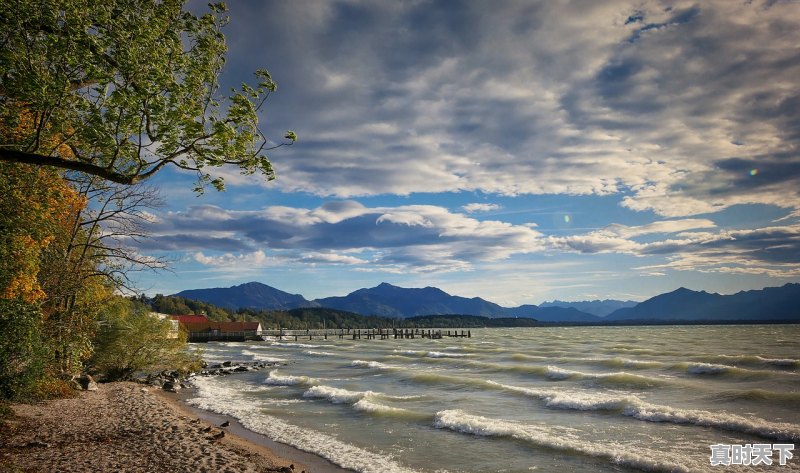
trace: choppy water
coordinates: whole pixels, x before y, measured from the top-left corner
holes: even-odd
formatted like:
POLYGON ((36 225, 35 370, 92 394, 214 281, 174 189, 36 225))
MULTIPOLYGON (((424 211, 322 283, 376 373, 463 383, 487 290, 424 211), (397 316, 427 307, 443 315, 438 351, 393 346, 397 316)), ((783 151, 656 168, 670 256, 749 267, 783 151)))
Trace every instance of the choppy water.
POLYGON ((800 471, 800 326, 698 326, 525 328, 472 330, 472 339, 358 340, 208 344, 205 350, 208 361, 239 360, 281 361, 285 364, 272 370, 197 380, 198 391, 192 405, 238 418, 245 427, 360 472, 520 472, 731 471, 800 471), (797 447, 787 465, 766 467, 711 467, 709 460, 711 444, 794 443, 797 447))

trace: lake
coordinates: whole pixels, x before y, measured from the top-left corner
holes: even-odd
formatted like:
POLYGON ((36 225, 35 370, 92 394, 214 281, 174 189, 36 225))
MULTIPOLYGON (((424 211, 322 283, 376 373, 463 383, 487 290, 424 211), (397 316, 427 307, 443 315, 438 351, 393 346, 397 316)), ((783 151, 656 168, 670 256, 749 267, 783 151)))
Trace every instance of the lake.
POLYGON ((204 346, 206 361, 273 361, 282 364, 270 370, 195 379, 197 391, 188 402, 197 407, 235 417, 248 429, 328 459, 339 466, 362 472, 527 472, 724 471, 731 467, 710 465, 711 445, 727 445, 737 449, 760 444, 762 463, 767 445, 773 466, 737 466, 734 471, 800 471, 800 452, 779 467, 779 454, 793 451, 779 445, 800 444, 800 325, 746 325, 738 326, 559 327, 472 330, 472 338, 381 340, 276 341, 237 343, 210 343, 204 346))

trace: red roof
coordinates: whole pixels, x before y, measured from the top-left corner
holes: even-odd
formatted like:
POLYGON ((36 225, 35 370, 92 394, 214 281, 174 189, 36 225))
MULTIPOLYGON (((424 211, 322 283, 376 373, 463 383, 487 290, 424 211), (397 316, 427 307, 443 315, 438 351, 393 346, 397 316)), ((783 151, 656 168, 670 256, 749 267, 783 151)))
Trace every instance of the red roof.
POLYGON ((198 315, 171 315, 170 317, 174 320, 178 320, 181 324, 196 323, 205 323, 210 322, 206 316, 198 315))

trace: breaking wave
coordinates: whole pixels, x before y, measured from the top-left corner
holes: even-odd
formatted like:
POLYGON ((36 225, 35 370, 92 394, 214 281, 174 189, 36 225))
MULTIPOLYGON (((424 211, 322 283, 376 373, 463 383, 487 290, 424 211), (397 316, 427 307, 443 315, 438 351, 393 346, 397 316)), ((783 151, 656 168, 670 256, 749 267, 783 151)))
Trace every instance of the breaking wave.
POLYGON ((540 447, 564 451, 576 452, 593 457, 604 459, 618 465, 635 468, 646 471, 659 472, 686 472, 691 471, 686 466, 667 460, 659 460, 656 453, 638 455, 631 452, 629 448, 608 443, 595 444, 568 437, 562 433, 556 434, 542 426, 527 425, 503 420, 491 419, 466 413, 460 410, 446 410, 435 413, 434 427, 474 435, 488 437, 504 437, 513 438, 540 447))
POLYGON ((302 376, 280 375, 277 370, 272 370, 263 382, 265 384, 275 386, 287 386, 311 384, 317 381, 306 376, 302 376))
POLYGON ((548 408, 587 411, 611 411, 643 421, 661 423, 687 424, 757 435, 778 440, 800 441, 800 432, 795 425, 787 423, 776 423, 758 418, 748 418, 728 413, 689 409, 683 409, 648 403, 633 395, 608 395, 585 392, 534 389, 500 384, 489 380, 487 383, 506 390, 523 394, 543 400, 548 408))

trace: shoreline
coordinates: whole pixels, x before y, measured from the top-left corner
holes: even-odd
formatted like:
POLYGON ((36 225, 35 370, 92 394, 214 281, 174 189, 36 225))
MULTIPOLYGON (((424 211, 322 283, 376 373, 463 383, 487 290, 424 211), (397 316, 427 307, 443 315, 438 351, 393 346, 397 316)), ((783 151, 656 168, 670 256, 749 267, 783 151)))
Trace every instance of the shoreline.
POLYGON ((290 458, 298 471, 304 469, 309 473, 354 473, 353 470, 343 468, 318 455, 298 449, 292 446, 278 442, 263 434, 247 429, 235 418, 189 405, 187 401, 197 388, 192 387, 173 393, 157 389, 153 391, 172 407, 191 417, 198 418, 211 425, 219 425, 227 420, 230 424, 226 429, 232 437, 259 450, 265 450, 271 454, 283 458, 290 458))
POLYGON ((82 391, 72 398, 58 399, 32 404, 13 404, 14 417, 6 420, 0 432, 0 471, 21 472, 56 471, 117 471, 121 472, 166 471, 295 473, 335 473, 348 472, 317 456, 275 442, 260 434, 246 430, 234 419, 194 408, 183 401, 181 395, 168 393, 159 389, 131 382, 101 383, 97 391, 82 391), (228 428, 219 428, 223 420, 230 420, 228 428))

